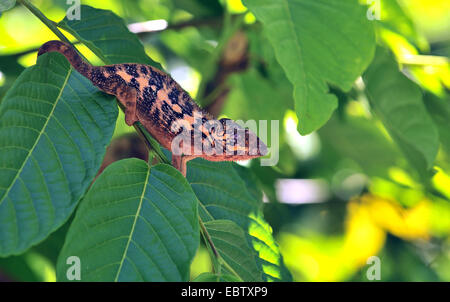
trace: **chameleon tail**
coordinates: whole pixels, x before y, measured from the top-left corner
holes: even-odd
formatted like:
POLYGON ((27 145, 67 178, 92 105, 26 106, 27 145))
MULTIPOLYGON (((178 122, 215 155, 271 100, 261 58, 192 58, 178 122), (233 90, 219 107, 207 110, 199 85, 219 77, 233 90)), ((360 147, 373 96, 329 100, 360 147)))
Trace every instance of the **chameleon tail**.
POLYGON ((52 41, 48 41, 40 47, 38 52, 38 56, 48 52, 58 52, 62 54, 67 58, 70 63, 79 73, 88 78, 90 78, 93 69, 92 65, 84 61, 73 47, 63 42, 56 40, 52 41))

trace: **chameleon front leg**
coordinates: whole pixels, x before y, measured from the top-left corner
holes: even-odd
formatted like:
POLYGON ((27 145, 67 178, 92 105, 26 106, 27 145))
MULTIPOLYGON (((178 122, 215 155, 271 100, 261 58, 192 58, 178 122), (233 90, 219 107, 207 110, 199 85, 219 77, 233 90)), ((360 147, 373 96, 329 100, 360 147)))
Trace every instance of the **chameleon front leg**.
POLYGON ((136 110, 137 94, 136 89, 126 86, 121 86, 119 87, 118 87, 116 92, 116 96, 120 102, 124 105, 125 109, 125 119, 126 123, 128 126, 132 126, 137 120, 138 122, 138 118, 136 114, 136 110))
MULTIPOLYGON (((138 119, 136 112, 137 93, 135 89, 128 86, 119 86, 117 89, 115 94, 118 99, 125 107, 125 120, 127 125, 132 126, 138 119)), ((187 169, 186 167, 187 161, 188 161, 196 157, 194 156, 178 156, 174 155, 172 158, 172 164, 175 168, 181 172, 183 176, 186 176, 187 169)))

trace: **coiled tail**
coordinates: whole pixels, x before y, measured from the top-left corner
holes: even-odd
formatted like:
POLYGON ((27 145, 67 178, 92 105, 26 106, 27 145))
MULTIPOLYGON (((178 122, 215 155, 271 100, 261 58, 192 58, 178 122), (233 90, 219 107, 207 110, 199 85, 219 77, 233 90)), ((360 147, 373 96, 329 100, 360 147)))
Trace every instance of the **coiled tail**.
POLYGON ((89 79, 91 78, 91 75, 94 68, 92 65, 84 61, 74 48, 70 45, 58 40, 49 41, 44 44, 39 48, 38 52, 38 56, 48 52, 58 52, 65 56, 73 67, 81 74, 89 79))

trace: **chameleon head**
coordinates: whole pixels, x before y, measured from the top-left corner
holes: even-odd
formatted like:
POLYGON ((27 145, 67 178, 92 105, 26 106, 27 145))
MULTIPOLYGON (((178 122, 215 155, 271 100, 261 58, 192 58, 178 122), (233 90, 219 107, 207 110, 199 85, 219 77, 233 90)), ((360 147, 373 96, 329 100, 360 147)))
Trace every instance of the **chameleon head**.
POLYGON ((213 137, 215 144, 215 152, 214 156, 204 156, 205 159, 212 161, 235 161, 246 160, 267 155, 268 151, 266 146, 255 133, 248 129, 229 119, 220 119, 220 123, 222 127, 211 129, 210 137, 213 137))

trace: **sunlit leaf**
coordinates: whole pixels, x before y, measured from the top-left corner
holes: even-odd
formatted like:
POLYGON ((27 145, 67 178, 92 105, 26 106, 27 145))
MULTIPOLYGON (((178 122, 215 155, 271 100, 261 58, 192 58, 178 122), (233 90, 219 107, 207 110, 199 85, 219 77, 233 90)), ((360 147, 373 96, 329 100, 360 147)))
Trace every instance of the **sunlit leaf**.
POLYGON ((392 56, 380 49, 377 53, 376 59, 364 76, 368 95, 372 106, 375 112, 381 120, 392 137, 404 153, 412 165, 426 178, 428 170, 432 168, 437 152, 439 146, 438 133, 423 103, 422 97, 422 93, 417 85, 400 72, 396 63, 392 56))
POLYGON ((294 96, 297 115, 299 116, 299 130, 301 134, 307 134, 321 127, 330 117, 337 106, 337 98, 329 92, 328 84, 336 85, 345 91, 349 91, 353 83, 366 68, 371 61, 375 50, 375 38, 372 24, 367 20, 365 9, 359 5, 357 0, 343 0, 339 1, 329 0, 245 0, 244 3, 265 26, 266 35, 275 50, 276 57, 284 69, 288 78, 294 86, 294 96))
POLYGON ((161 69, 160 64, 150 59, 146 54, 143 46, 135 34, 130 32, 122 19, 109 10, 104 10, 82 5, 80 13, 82 19, 78 20, 68 20, 66 16, 62 21, 58 23, 58 26, 69 32, 79 40, 85 44, 101 59, 107 64, 126 63, 138 63, 150 65, 161 69))
POLYGON ((387 28, 400 34, 405 37, 426 52, 429 48, 429 46, 425 36, 420 32, 417 29, 411 17, 404 11, 403 7, 399 4, 397 0, 381 0, 380 7, 381 8, 380 15, 381 20, 381 25, 387 28))

